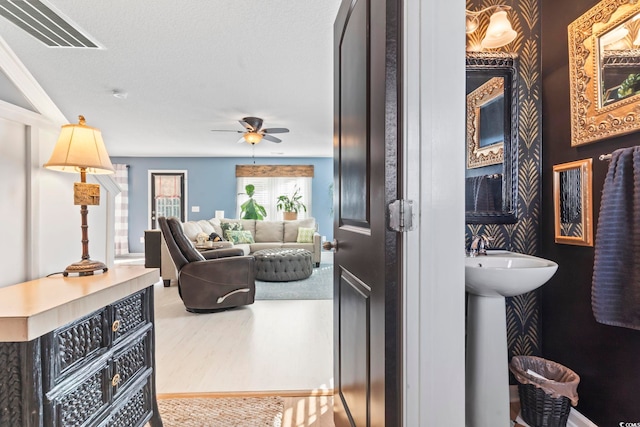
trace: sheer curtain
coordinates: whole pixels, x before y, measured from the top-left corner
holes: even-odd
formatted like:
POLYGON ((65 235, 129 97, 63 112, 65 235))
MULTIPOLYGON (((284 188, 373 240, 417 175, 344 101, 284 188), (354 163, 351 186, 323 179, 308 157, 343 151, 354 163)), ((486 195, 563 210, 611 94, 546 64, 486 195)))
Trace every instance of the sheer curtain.
POLYGON ((129 165, 123 164, 114 164, 115 172, 114 179, 121 189, 121 192, 115 196, 115 256, 121 255, 125 255, 129 253, 128 240, 128 169, 129 165))
POLYGON ((312 177, 237 177, 237 192, 236 217, 240 218, 240 205, 249 198, 245 193, 245 185, 250 184, 255 185, 255 192, 253 198, 266 209, 267 215, 266 220, 283 220, 283 212, 276 209, 277 199, 280 195, 288 195, 290 198, 298 187, 301 197, 300 201, 306 206, 307 211, 302 210, 298 212, 298 219, 302 219, 312 217, 312 177))

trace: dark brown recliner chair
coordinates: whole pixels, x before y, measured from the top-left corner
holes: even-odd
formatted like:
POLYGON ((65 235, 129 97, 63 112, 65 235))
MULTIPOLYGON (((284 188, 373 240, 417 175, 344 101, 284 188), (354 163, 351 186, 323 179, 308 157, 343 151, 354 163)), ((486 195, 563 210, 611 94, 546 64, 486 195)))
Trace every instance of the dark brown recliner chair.
POLYGON ((159 217, 158 221, 169 251, 177 270, 179 293, 188 311, 198 313, 212 312, 232 307, 253 304, 255 295, 255 262, 253 256, 244 256, 243 250, 238 248, 231 248, 212 250, 201 253, 195 249, 184 233, 178 218, 171 218, 159 217))

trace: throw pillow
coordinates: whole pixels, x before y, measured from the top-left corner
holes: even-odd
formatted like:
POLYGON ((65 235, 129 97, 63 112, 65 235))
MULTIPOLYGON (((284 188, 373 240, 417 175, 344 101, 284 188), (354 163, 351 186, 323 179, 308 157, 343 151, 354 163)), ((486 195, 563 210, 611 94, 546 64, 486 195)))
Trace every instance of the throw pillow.
POLYGON ((298 233, 296 242, 299 243, 313 243, 313 237, 316 229, 312 228, 301 227, 298 229, 298 233))
POLYGON ((243 227, 241 223, 231 222, 222 222, 221 224, 221 228, 224 236, 225 235, 227 231, 234 231, 243 230, 243 227))
POLYGON ((249 230, 229 230, 226 235, 228 240, 234 244, 250 244, 255 243, 253 236, 249 230))

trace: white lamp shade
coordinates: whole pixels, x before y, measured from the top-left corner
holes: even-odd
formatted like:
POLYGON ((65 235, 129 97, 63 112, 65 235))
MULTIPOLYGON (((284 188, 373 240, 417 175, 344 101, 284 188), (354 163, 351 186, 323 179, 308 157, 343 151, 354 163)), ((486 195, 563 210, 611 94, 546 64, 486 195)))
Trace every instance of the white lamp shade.
POLYGON ((511 42, 516 38, 517 34, 513 29, 509 20, 508 19, 506 11, 497 11, 490 18, 490 22, 485 37, 482 41, 481 44, 483 48, 497 48, 505 45, 511 42))
POLYGON ((49 160, 44 166, 45 168, 66 172, 72 172, 76 173, 82 168, 86 168, 86 173, 93 174, 106 174, 113 173, 114 169, 107 152, 102 138, 100 130, 84 125, 84 120, 82 117, 79 124, 73 124, 63 125, 60 135, 49 160))

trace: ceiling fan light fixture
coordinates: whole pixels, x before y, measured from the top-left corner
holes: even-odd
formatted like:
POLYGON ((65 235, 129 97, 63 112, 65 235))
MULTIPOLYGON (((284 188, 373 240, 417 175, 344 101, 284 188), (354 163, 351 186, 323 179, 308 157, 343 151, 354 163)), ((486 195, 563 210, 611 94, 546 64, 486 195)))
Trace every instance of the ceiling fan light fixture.
POLYGON ((263 136, 263 135, 257 132, 245 132, 244 135, 244 139, 249 143, 253 145, 254 145, 258 143, 262 140, 263 136))

